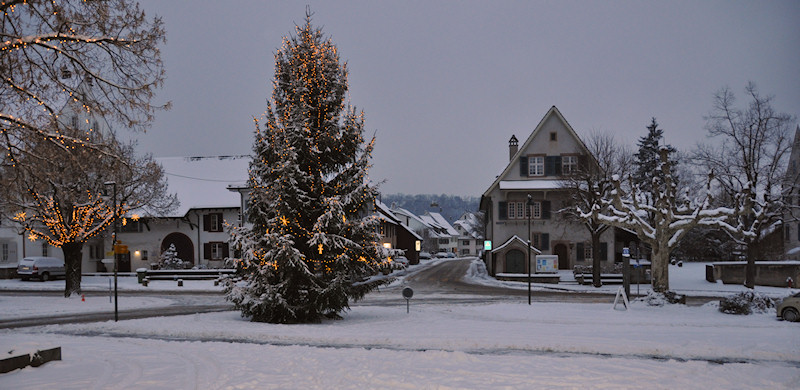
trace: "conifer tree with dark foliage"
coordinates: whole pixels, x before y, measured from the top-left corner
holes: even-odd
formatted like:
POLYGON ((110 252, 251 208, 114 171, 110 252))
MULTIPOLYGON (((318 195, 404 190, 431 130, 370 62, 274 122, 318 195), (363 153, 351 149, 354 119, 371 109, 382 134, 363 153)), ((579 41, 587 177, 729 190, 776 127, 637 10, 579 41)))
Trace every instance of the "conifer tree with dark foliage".
POLYGON ((348 86, 346 65, 340 63, 337 49, 320 29, 312 27, 309 12, 304 25, 297 28, 295 36, 285 38, 281 49, 277 51, 272 98, 261 122, 256 120, 254 159, 251 163, 249 185, 252 189, 247 216, 248 224, 244 227, 231 227, 233 246, 241 251, 240 273, 243 280, 226 284, 226 296, 244 316, 258 322, 283 323, 319 322, 324 318, 339 318, 339 313, 349 308, 349 300, 360 298, 385 281, 373 276, 387 261, 378 242, 377 228, 380 221, 369 213, 378 191, 368 180, 367 174, 374 138, 366 144, 363 137, 364 115, 344 102, 348 86))
MULTIPOLYGON (((653 183, 653 179, 661 173, 660 166, 660 144, 663 139, 663 129, 658 128, 658 124, 655 118, 651 118, 651 123, 647 128, 648 132, 646 136, 641 137, 638 142, 638 152, 634 154, 635 171, 633 174, 633 183, 638 186, 641 191, 645 193, 651 192, 654 188, 653 183)), ((677 151, 674 147, 670 145, 665 145, 669 158, 677 151)), ((664 178, 659 176, 659 181, 663 182, 664 178)), ((673 167, 672 174, 676 173, 673 167)))

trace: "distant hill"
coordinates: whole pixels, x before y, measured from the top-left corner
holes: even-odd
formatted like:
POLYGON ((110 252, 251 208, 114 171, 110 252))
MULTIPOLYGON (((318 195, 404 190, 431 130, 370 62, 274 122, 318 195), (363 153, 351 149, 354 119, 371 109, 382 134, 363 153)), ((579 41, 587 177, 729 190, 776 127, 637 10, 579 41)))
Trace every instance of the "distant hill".
POLYGON ((418 215, 423 215, 426 211, 439 212, 451 223, 458 219, 466 211, 474 212, 478 211, 480 198, 475 196, 463 196, 440 194, 442 195, 428 194, 414 195, 402 194, 382 194, 379 199, 385 204, 390 207, 394 204, 418 215))

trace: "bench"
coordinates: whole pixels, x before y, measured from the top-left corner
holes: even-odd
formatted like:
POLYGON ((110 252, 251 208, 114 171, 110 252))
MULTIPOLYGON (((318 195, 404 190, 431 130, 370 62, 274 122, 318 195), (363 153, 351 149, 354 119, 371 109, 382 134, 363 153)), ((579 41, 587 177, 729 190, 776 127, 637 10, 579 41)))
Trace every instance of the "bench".
MULTIPOLYGON (((602 284, 623 284, 623 275, 614 273, 600 273, 600 279, 602 284)), ((575 278, 578 283, 586 285, 589 284, 593 284, 593 275, 590 273, 580 273, 575 275, 575 278)))
POLYGON ((180 279, 185 280, 212 280, 220 278, 224 276, 234 276, 236 271, 233 269, 205 269, 201 270, 145 270, 143 277, 149 280, 176 280, 180 279))

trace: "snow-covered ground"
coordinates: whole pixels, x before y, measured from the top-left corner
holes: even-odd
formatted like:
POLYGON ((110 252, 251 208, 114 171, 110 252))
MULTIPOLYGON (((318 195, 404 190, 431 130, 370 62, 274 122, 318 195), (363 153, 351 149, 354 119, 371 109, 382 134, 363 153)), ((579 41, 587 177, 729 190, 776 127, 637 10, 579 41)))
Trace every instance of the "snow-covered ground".
MULTIPOLYGON (((304 388, 599 388, 708 389, 713 388, 794 389, 800 385, 800 325, 777 320, 774 312, 744 316, 722 315, 712 303, 698 308, 679 305, 652 308, 638 301, 627 311, 612 309, 613 295, 605 304, 527 303, 470 304, 466 305, 415 304, 413 298, 408 315, 404 299, 386 301, 386 305, 355 305, 341 320, 308 325, 278 325, 251 323, 234 312, 19 329, 0 331, 0 349, 27 352, 61 345, 64 360, 0 375, 0 389, 37 389, 55 386, 62 389, 139 388, 143 389, 304 388)), ((693 268, 689 265, 671 268, 671 284, 676 287, 685 282, 687 291, 706 284, 707 291, 725 292, 728 287, 703 281, 704 271, 683 281, 682 273, 693 268)), ((29 303, 32 297, 22 296, 0 300, 0 311, 5 314, 29 303)), ((96 301, 65 300, 70 304, 108 305, 108 298, 98 295, 96 301)), ((53 300, 42 307, 65 305, 63 298, 36 298, 53 300)), ((774 289, 769 295, 786 296, 790 292, 786 289, 774 289)), ((130 301, 153 299, 135 296, 124 299, 130 301)))

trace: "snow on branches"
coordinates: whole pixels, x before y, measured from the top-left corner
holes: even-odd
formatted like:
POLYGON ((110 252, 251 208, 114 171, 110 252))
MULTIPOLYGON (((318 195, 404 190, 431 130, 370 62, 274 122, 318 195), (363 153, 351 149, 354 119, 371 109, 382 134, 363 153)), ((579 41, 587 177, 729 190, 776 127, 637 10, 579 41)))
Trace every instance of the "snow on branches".
POLYGON ((651 247, 652 257, 653 286, 655 291, 662 292, 669 290, 668 268, 670 252, 690 229, 701 225, 718 227, 733 232, 739 228, 728 224, 729 219, 737 214, 736 210, 724 207, 712 208, 711 184, 714 178, 713 173, 709 175, 705 193, 698 199, 690 200, 687 193, 680 197, 677 193, 667 149, 663 147, 660 151, 660 160, 659 169, 661 174, 654 177, 652 191, 645 191, 631 182, 630 192, 626 193, 622 187, 622 181, 618 175, 613 176, 612 181, 615 189, 612 193, 611 199, 603 199, 602 204, 595 204, 591 210, 579 210, 581 218, 594 220, 613 226, 633 230, 642 241, 651 247))
POLYGON ((230 227, 233 247, 242 252, 239 267, 243 281, 226 285, 227 298, 246 316, 254 321, 279 323, 318 322, 324 317, 338 317, 340 312, 349 308, 349 299, 358 299, 385 281, 373 277, 388 260, 378 243, 379 220, 370 214, 377 192, 366 177, 375 139, 365 144, 363 137, 363 114, 344 104, 347 88, 347 73, 331 40, 324 38, 321 30, 312 28, 309 16, 305 25, 297 27, 297 36, 284 39, 284 45, 276 54, 274 89, 272 98, 264 115, 265 124, 255 121, 254 159, 250 167, 250 199, 247 217, 249 224, 243 227, 230 227))

